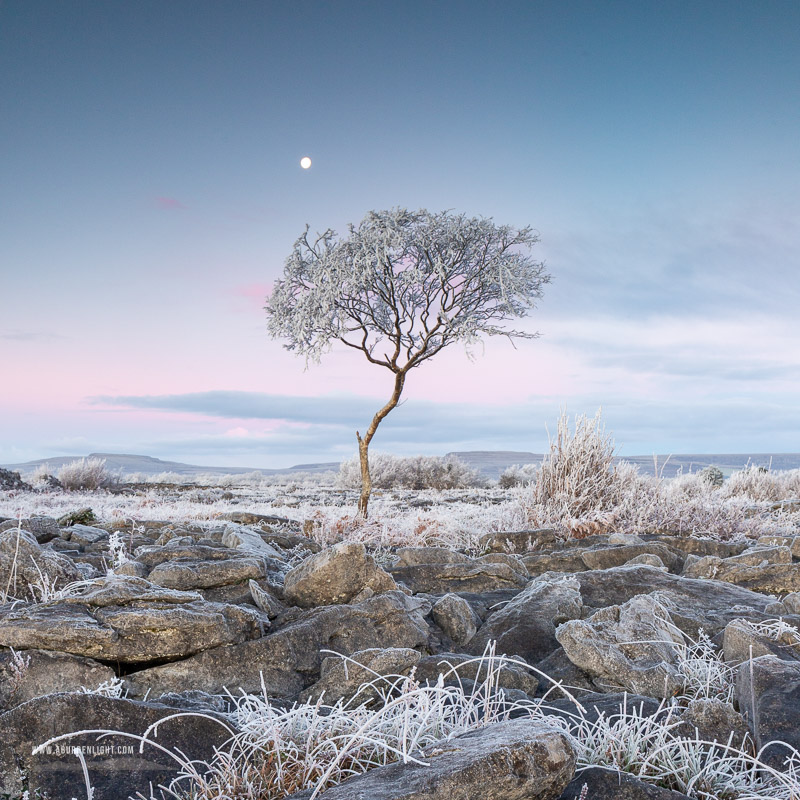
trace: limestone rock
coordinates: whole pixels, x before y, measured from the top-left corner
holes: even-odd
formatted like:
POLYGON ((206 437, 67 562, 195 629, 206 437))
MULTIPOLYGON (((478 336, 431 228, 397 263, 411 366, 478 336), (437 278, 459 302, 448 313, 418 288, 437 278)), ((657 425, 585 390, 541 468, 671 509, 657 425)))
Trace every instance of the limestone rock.
POLYGON ((496 641, 496 653, 519 656, 531 664, 536 664, 559 646, 555 632, 558 625, 564 622, 581 616, 583 606, 578 584, 574 579, 558 577, 550 579, 539 578, 530 582, 526 588, 501 608, 490 615, 469 643, 467 651, 479 656, 490 641, 496 641))
POLYGON ((169 561, 161 563, 152 569, 146 578, 151 582, 169 588, 184 590, 215 587, 243 583, 248 580, 266 577, 267 569, 263 559, 251 557, 240 557, 213 561, 193 560, 169 561))
POLYGON ((41 596, 41 591, 34 588, 43 583, 60 588, 71 582, 82 580, 83 576, 72 560, 40 545, 33 534, 15 527, 0 533, 0 594, 23 600, 30 600, 41 596))
POLYGON ((420 564, 413 566, 390 567, 388 571, 395 579, 407 586, 414 593, 425 593, 438 595, 454 592, 473 592, 477 593, 506 588, 522 588, 527 581, 526 577, 504 563, 482 563, 478 561, 437 564, 420 564))
MULTIPOLYGON (((36 755, 31 755, 34 748, 55 736, 82 730, 111 729, 140 735, 154 722, 175 713, 175 709, 157 704, 75 693, 46 695, 22 704, 0 716, 0 793, 18 797, 22 794, 24 774, 32 798, 37 789, 54 798, 86 797, 86 791, 80 761, 71 753, 74 746, 84 747, 95 796, 105 798, 124 798, 140 791, 148 796, 150 784, 166 783, 176 774, 175 761, 156 748, 146 746, 143 754, 138 754, 138 742, 128 737, 112 736, 98 740, 96 733, 71 737, 36 755)), ((214 746, 221 747, 230 734, 224 727, 214 720, 191 716, 169 720, 158 728, 157 743, 169 749, 180 748, 189 758, 206 760, 212 757, 214 746)))
POLYGON ((764 655, 774 655, 783 660, 792 661, 800 661, 800 640, 788 631, 776 640, 762 633, 755 628, 745 620, 734 620, 725 627, 723 639, 724 660, 730 664, 737 665, 751 658, 757 658, 764 655))
MULTIPOLYGON (((797 723, 800 712, 800 662, 782 660, 773 655, 765 655, 739 665, 736 682, 736 693, 739 709, 747 720, 755 739, 756 748, 760 750, 769 742, 778 741, 800 750, 800 728, 797 723)), ((782 769, 784 760, 789 756, 789 751, 783 745, 773 744, 760 753, 761 760, 778 769, 782 769)))
POLYGON ((480 620, 465 599, 455 594, 450 593, 441 597, 433 606, 431 614, 433 620, 452 641, 455 645, 464 645, 474 636, 477 630, 480 620))
POLYGON ((396 554, 397 559, 393 566, 398 567, 415 566, 423 564, 449 564, 470 562, 470 557, 446 547, 402 547, 397 549, 396 554))
MULTIPOLYGON (((483 681, 487 675, 487 664, 472 656, 460 653, 442 653, 437 655, 425 656, 419 661, 415 675, 418 682, 435 684, 440 674, 444 676, 446 685, 456 684, 460 681, 483 681)), ((540 682, 533 672, 507 659, 498 670, 497 679, 498 686, 503 689, 517 690, 533 696, 537 691, 540 682)))
POLYGON ((549 528, 527 530, 499 532, 483 535, 478 542, 483 550, 489 552, 500 552, 522 554, 540 549, 544 545, 552 545, 559 541, 555 529, 549 528))
POLYGON ((0 645, 21 649, 37 649, 61 651, 106 661, 136 664, 157 660, 182 658, 205 649, 259 637, 263 631, 259 612, 231 605, 209 603, 190 593, 180 593, 154 586, 141 579, 121 576, 112 576, 98 582, 79 596, 66 598, 58 603, 35 604, 6 611, 0 618, 0 645))
POLYGON ((347 655, 370 648, 404 647, 421 648, 428 642, 429 630, 424 617, 431 609, 430 603, 393 591, 376 596, 357 604, 325 606, 301 612, 296 620, 259 639, 228 647, 218 647, 177 662, 140 671, 128 677, 135 696, 143 695, 148 688, 155 694, 195 689, 214 694, 222 693, 226 689, 261 693, 263 684, 271 696, 293 698, 306 686, 317 680, 325 649, 347 655))
POLYGON ((65 653, 32 649, 23 651, 0 650, 0 712, 34 698, 59 692, 79 691, 83 688, 96 689, 102 684, 112 681, 116 676, 112 669, 94 660, 65 653))
POLYGON ((670 615, 674 624, 695 640, 701 627, 711 637, 722 632, 729 621, 738 618, 760 620, 769 616, 764 611, 772 602, 771 598, 759 593, 721 581, 695 579, 674 575, 649 566, 635 565, 578 573, 572 576, 578 582, 582 599, 585 606, 597 609, 623 604, 636 595, 650 593, 657 590, 670 603, 670 615))
MULTIPOLYGON (((575 756, 567 738, 563 733, 538 722, 525 719, 519 719, 488 726, 434 745, 426 752, 428 766, 398 763, 374 769, 328 789, 319 795, 320 800, 449 800, 556 800, 572 778, 575 768, 575 756)), ((289 796, 288 800, 308 800, 313 791, 307 790, 289 796)))
POLYGON ((343 542, 335 545, 307 558, 298 566, 288 572, 284 580, 284 594, 287 602, 305 608, 317 606, 347 603, 367 587, 377 594, 398 588, 391 576, 378 566, 361 543, 343 542))
POLYGON ((43 544, 53 540, 60 536, 61 531, 55 518, 45 516, 33 517, 18 520, 10 520, 0 523, 0 533, 7 530, 15 529, 18 527, 33 534, 39 544, 43 544))
POLYGON ((613 769, 593 766, 578 773, 568 785, 558 800, 578 800, 584 785, 587 787, 586 800, 693 800, 685 794, 642 781, 630 774, 613 769))
MULTIPOLYGON (((372 648, 353 653, 350 658, 344 659, 338 656, 325 657, 321 664, 320 678, 316 683, 301 693, 299 697, 299 702, 314 701, 322 697, 326 705, 334 704, 339 700, 353 700, 358 704, 376 699, 379 695, 371 689, 359 690, 362 685, 371 683, 379 676, 389 676, 408 675, 412 669, 421 659, 421 653, 411 648, 372 648)), ((390 682, 378 682, 378 687, 387 690, 390 682)))
POLYGON ((678 672, 676 645, 681 645, 684 641, 674 630, 664 609, 652 595, 639 595, 621 606, 612 606, 597 612, 586 620, 573 620, 566 622, 557 628, 556 637, 571 661, 592 676, 597 684, 659 698, 668 698, 675 694, 682 685, 678 672))

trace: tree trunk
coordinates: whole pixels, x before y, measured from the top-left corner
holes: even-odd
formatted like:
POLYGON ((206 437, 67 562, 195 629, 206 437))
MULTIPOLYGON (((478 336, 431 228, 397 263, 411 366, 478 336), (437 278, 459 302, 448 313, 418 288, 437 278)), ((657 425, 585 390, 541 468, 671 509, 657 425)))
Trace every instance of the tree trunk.
POLYGON ((358 503, 358 511, 361 516, 366 519, 368 515, 368 506, 372 488, 368 456, 369 445, 380 423, 398 403, 403 389, 406 374, 405 370, 395 372, 395 384, 393 394, 387 403, 374 417, 363 439, 357 430, 356 434, 358 443, 362 482, 361 492, 358 503))

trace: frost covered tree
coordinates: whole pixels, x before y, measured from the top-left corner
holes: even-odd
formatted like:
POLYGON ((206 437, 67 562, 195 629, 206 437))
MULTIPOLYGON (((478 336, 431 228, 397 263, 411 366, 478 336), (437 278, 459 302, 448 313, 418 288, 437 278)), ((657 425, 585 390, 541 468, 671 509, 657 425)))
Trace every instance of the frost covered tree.
POLYGON ((332 229, 309 238, 309 228, 298 238, 285 264, 283 280, 277 280, 265 306, 270 336, 287 339, 286 348, 317 362, 337 341, 363 354, 369 362, 389 370, 394 376, 394 389, 388 402, 375 414, 363 437, 356 431, 362 481, 359 510, 366 518, 371 490, 368 449, 381 421, 398 405, 409 372, 455 342, 472 345, 483 335, 534 339, 538 334, 506 329, 502 323, 527 315, 550 279, 542 263, 532 259, 528 253, 539 237, 528 227, 519 229, 497 225, 491 220, 444 212, 394 210, 369 212, 358 226, 349 225, 349 235, 340 239, 332 229))

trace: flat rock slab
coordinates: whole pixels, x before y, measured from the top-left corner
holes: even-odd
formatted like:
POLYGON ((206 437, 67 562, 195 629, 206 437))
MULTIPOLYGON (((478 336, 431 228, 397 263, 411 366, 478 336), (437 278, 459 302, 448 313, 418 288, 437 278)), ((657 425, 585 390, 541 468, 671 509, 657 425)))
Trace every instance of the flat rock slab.
MULTIPOLYGON (((562 732, 534 721, 521 719, 491 725, 436 744, 427 755, 429 766, 397 763, 375 769, 323 791, 318 797, 325 800, 557 800, 574 774, 575 757, 568 740, 562 732)), ((288 800, 308 800, 313 792, 306 790, 289 796, 288 800)))
POLYGON ((510 588, 523 588, 528 579, 506 564, 469 561, 445 564, 420 564, 412 566, 390 567, 388 571, 396 581, 404 583, 413 593, 423 593, 441 595, 453 592, 473 592, 478 593, 510 588))
POLYGON ((205 589, 247 582, 252 579, 257 579, 267 576, 267 567, 263 559, 252 557, 237 557, 214 561, 198 560, 184 560, 163 562, 152 569, 148 576, 148 580, 158 585, 179 590, 205 589))
MULTIPOLYGON (((31 798, 37 788, 52 798, 86 798, 86 791, 80 762, 71 752, 75 746, 83 747, 92 785, 98 798, 126 798, 140 791, 149 797, 149 786, 167 782, 175 776, 177 770, 175 761, 154 747, 146 745, 142 754, 138 753, 139 741, 128 737, 112 736, 101 739, 95 734, 85 734, 55 743, 38 755, 32 755, 32 750, 49 739, 62 734, 100 728, 140 735, 153 723, 176 712, 175 707, 83 694, 54 694, 29 701, 0 716, 0 795, 21 796, 23 788, 29 787, 31 798), (23 785, 23 775, 27 775, 27 785, 23 785)), ((202 717, 182 717, 164 723, 158 730, 157 743, 169 749, 180 748, 189 758, 208 760, 213 756, 213 748, 222 746, 231 733, 215 720, 202 717)))
POLYGON ((37 649, 61 651, 109 662, 139 664, 160 660, 183 658, 205 649, 242 642, 262 635, 259 612, 235 606, 211 603, 200 600, 185 604, 151 603, 140 606, 106 606, 99 608, 65 604, 30 605, 0 614, 0 645, 17 649, 37 649))

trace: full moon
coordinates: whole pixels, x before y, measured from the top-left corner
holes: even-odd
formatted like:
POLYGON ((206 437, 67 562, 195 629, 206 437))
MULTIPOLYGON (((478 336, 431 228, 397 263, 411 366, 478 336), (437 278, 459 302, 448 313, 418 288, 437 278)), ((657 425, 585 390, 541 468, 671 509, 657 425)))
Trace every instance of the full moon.
POLYGON ((309 169, 312 163, 312 161, 310 157, 306 156, 306 157, 301 158, 300 163, 301 167, 304 169, 309 169))

